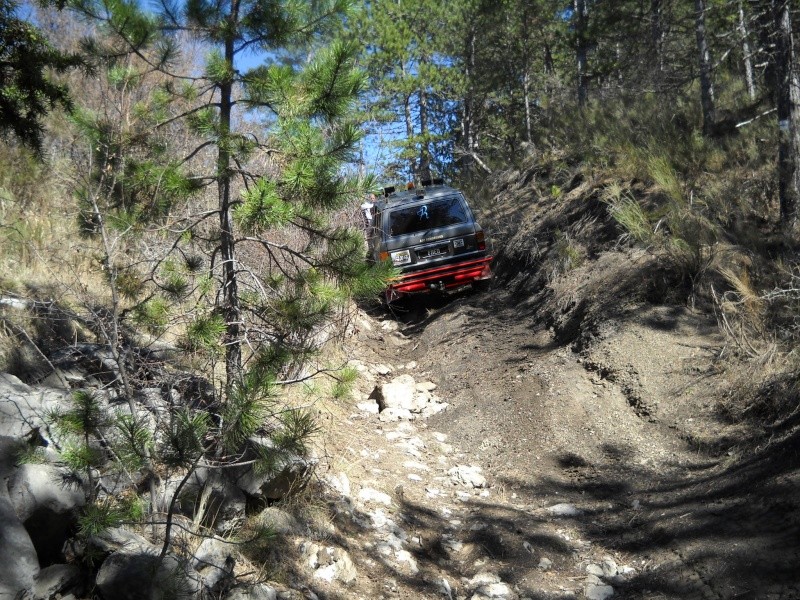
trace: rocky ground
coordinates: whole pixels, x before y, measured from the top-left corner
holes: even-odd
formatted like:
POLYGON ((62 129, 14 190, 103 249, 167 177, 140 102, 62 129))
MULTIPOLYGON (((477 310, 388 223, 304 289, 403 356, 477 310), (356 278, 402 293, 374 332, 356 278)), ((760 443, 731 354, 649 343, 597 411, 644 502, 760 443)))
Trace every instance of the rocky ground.
MULTIPOLYGON (((212 538, 188 538, 183 552, 190 562, 190 581, 226 600, 531 599, 800 599, 799 462, 797 436, 789 418, 767 438, 754 425, 731 419, 721 408, 742 363, 719 358, 726 343, 712 320, 686 308, 620 299, 612 313, 596 308, 604 303, 581 301, 609 291, 596 283, 620 257, 608 256, 606 268, 578 269, 552 283, 547 298, 506 285, 480 294, 471 292, 390 312, 374 306, 356 313, 346 345, 350 364, 361 372, 351 399, 316 403, 324 433, 317 438, 317 466, 308 490, 250 518, 269 523, 277 535, 258 550, 212 538), (557 300, 566 293, 577 302, 557 300)), ((109 598, 107 559, 93 583, 75 586, 78 568, 59 556, 46 560, 38 544, 38 564, 52 564, 37 573, 35 555, 29 556, 34 584, 26 598, 109 598)), ((32 493, 48 506, 56 489, 34 479, 54 466, 8 466, 8 501, 1 499, 7 544, 31 549, 19 508, 32 493)), ((114 530, 96 540, 103 549, 152 557, 151 543, 132 531, 114 530)), ((0 565, 0 584, 10 584, 18 574, 0 565)), ((25 556, 6 551, 5 565, 20 565, 25 556)), ((137 585, 122 587, 115 588, 138 600, 137 585)), ((7 377, 6 383, 31 396, 31 390, 7 377)))
POLYGON ((331 546, 346 549, 357 573, 348 585, 329 583, 309 570, 309 592, 321 598, 451 598, 484 599, 613 598, 800 598, 797 485, 799 477, 795 436, 784 436, 765 447, 748 446, 718 411, 724 370, 733 368, 717 358, 724 343, 714 322, 690 309, 622 301, 614 319, 582 318, 582 332, 569 343, 558 342, 558 328, 546 327, 519 293, 497 289, 422 305, 394 315, 377 311, 359 318, 351 357, 363 374, 357 399, 349 409, 324 413, 330 422, 320 476, 334 489, 331 546), (388 404, 374 388, 392 395, 405 385, 417 390, 388 404))

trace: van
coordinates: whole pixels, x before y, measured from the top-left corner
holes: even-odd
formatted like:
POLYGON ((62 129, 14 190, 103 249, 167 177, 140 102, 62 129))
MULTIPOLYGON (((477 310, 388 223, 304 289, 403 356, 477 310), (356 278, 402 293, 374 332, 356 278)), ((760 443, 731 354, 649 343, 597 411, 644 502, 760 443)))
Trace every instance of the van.
POLYGON ((428 180, 418 188, 410 184, 406 190, 398 191, 393 187, 384 188, 384 198, 374 203, 369 215, 368 238, 369 254, 374 261, 390 261, 401 274, 389 284, 385 296, 389 302, 410 294, 451 291, 469 285, 476 287, 486 284, 492 277, 490 265, 493 258, 488 251, 484 231, 476 221, 465 197, 461 191, 445 185, 442 180, 428 180))

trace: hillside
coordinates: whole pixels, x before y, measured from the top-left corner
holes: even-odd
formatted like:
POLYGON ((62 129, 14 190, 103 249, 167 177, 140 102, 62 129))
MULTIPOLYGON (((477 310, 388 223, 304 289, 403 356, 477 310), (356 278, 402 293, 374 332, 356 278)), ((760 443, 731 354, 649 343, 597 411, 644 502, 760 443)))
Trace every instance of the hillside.
MULTIPOLYGON (((698 285, 691 298, 662 247, 633 244, 614 219, 595 182, 575 179, 556 202, 537 191, 532 167, 504 175, 481 219, 495 237, 496 277, 492 290, 404 303, 389 310, 369 303, 352 315, 342 350, 359 374, 351 399, 317 399, 312 405, 323 428, 315 442, 313 475, 305 488, 261 512, 247 508, 249 530, 267 518, 274 529, 272 540, 230 550, 239 586, 220 585, 207 545, 189 541, 182 551, 207 587, 224 598, 325 598, 331 600, 393 598, 547 599, 554 598, 798 598, 797 428, 790 371, 775 358, 756 361, 740 352, 719 326, 713 304, 698 285), (408 404, 391 407, 390 389, 408 404)), ((82 565, 81 553, 41 557, 43 573, 61 573, 44 598, 71 591, 77 597, 107 597, 83 575, 77 580, 52 569, 82 565)), ((20 470, 5 462, 4 471, 13 508, 20 508, 20 470)), ((24 386, 7 379, 3 406, 15 404, 24 386)), ((222 500, 218 520, 228 519, 235 501, 222 500)), ((30 391, 44 400, 59 392, 41 385, 30 391)), ((43 533, 30 533, 39 549, 43 533)))
POLYGON ((469 294, 380 317, 383 324, 362 331, 355 352, 363 362, 394 367, 384 380, 410 369, 418 380, 431 378, 449 409, 420 422, 393 424, 364 416, 348 421, 347 436, 353 452, 335 462, 348 473, 354 499, 366 488, 388 492, 387 513, 412 539, 405 545, 420 573, 369 543, 364 561, 383 565, 360 597, 436 598, 451 592, 451 598, 798 598, 797 433, 795 412, 781 414, 779 408, 788 391, 777 368, 735 356, 711 309, 692 308, 656 287, 665 272, 660 252, 618 243, 619 232, 602 203, 591 203, 591 185, 576 185, 557 206, 530 193, 524 173, 492 202, 492 212, 483 216, 494 225, 513 223, 498 249, 496 288, 485 294, 469 294), (552 270, 559 251, 555 229, 592 245, 579 265, 552 270), (472 490, 450 470, 457 465, 480 467, 487 484, 472 490), (400 334, 390 334, 394 317, 400 321, 400 334), (503 212, 513 205, 516 217, 503 212))
MULTIPOLYGON (((438 597, 452 588, 452 598, 793 598, 798 596, 797 488, 798 468, 796 417, 778 412, 787 391, 776 368, 735 357, 711 310, 693 309, 658 289, 658 276, 667 276, 660 253, 617 243, 620 234, 602 203, 591 203, 592 186, 576 185, 558 206, 531 195, 524 174, 493 201, 492 224, 515 223, 500 246, 495 289, 380 317, 385 325, 361 334, 370 353, 361 361, 395 366, 391 378, 409 364, 439 385, 435 393, 450 404, 448 409, 416 425, 353 421, 347 424, 354 459, 344 460, 354 490, 376 487, 390 493, 390 517, 413 532, 409 548, 421 573, 411 573, 391 559, 371 582, 376 585, 388 576, 400 590, 375 589, 361 597, 438 597), (592 244, 580 264, 552 271, 559 251, 555 229, 592 244), (460 464, 481 467, 487 487, 464 488, 450 469, 460 464), (399 341, 385 331, 396 316, 401 324, 399 341), (495 584, 494 592, 477 584, 485 579, 495 584), (513 205, 516 217, 502 212, 513 205), (773 413, 763 406, 769 396, 773 413)), ((367 560, 375 560, 374 547, 368 545, 367 560)))

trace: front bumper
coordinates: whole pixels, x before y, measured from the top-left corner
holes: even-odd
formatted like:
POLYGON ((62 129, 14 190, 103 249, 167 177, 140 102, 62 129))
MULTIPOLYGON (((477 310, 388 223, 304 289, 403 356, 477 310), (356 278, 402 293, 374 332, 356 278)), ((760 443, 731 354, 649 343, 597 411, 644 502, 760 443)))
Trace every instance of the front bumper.
POLYGON ((478 281, 490 279, 492 275, 490 264, 494 257, 489 256, 476 259, 468 260, 404 274, 391 282, 387 289, 386 294, 390 302, 405 294, 424 293, 434 291, 442 291, 455 289, 478 281))

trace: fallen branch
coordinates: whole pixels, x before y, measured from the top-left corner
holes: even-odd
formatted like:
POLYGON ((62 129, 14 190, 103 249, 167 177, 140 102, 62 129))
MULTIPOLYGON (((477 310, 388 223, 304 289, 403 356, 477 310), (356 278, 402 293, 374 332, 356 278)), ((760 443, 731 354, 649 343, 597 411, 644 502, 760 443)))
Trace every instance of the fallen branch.
POLYGON ((734 127, 739 128, 749 124, 759 119, 772 113, 778 110, 774 108, 766 111, 750 119, 736 124, 734 127))

